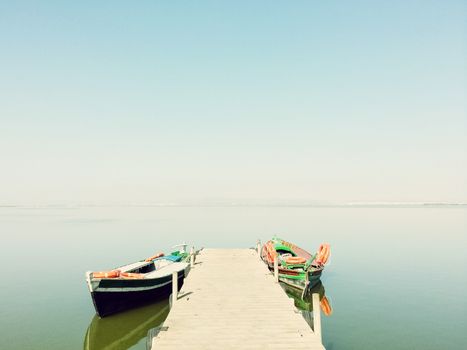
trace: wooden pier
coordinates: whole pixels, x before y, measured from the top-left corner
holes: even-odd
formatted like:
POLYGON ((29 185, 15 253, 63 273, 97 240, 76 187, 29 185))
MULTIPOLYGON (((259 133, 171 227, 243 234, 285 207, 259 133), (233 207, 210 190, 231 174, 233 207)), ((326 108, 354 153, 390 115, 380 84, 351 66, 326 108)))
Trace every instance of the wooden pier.
POLYGON ((313 332, 300 313, 295 310, 293 299, 289 299, 254 249, 204 249, 196 257, 196 262, 178 295, 174 300, 169 315, 157 334, 152 340, 152 350, 165 349, 313 349, 324 350, 319 334, 313 332))

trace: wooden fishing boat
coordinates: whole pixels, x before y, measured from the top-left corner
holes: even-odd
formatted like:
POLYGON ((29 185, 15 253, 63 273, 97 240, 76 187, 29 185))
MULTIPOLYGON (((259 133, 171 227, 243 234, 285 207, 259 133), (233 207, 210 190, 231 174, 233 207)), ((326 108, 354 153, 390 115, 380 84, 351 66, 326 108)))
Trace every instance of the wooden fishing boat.
POLYGON ((274 261, 277 256, 278 262, 279 281, 301 290, 305 293, 316 285, 320 281, 321 275, 325 265, 329 258, 330 252, 329 244, 321 244, 317 253, 313 255, 301 248, 280 238, 275 237, 264 244, 261 249, 261 258, 268 266, 270 270, 274 270, 274 261))
POLYGON ((166 256, 160 253, 144 260, 118 267, 109 271, 94 272, 86 271, 86 280, 96 312, 99 317, 103 317, 153 302, 165 297, 169 296, 172 290, 172 273, 177 271, 178 277, 178 288, 180 289, 183 283, 185 277, 189 271, 189 265, 187 261, 190 255, 184 249, 172 253, 166 256))

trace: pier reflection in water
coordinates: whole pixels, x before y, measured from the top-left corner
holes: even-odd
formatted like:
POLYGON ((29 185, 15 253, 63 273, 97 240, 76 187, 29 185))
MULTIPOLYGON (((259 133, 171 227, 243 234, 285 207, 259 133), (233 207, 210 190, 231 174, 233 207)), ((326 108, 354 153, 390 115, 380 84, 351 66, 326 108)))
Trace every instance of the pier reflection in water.
POLYGON ((325 293, 325 289, 321 281, 317 284, 304 295, 303 291, 286 284, 280 282, 281 286, 289 297, 294 299, 294 304, 296 308, 300 311, 302 315, 309 325, 313 328, 313 309, 312 294, 317 293, 319 294, 321 312, 327 316, 331 316, 333 311, 330 303, 325 293))
POLYGON ((147 306, 110 316, 102 319, 95 314, 87 330, 84 341, 84 350, 124 350, 132 348, 142 340, 142 344, 136 348, 146 349, 146 337, 149 330, 162 324, 169 312, 169 304, 168 300, 163 300, 147 306))

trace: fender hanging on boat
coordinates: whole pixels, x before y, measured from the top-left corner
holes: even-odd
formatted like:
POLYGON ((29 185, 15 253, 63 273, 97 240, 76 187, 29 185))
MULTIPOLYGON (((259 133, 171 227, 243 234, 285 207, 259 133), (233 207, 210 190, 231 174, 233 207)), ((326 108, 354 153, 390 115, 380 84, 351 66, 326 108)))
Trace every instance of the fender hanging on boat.
POLYGON ((315 262, 320 265, 322 265, 326 264, 329 258, 330 254, 330 245, 326 243, 324 243, 320 245, 315 262))
POLYGON ((332 309, 330 304, 326 296, 323 296, 323 297, 320 302, 320 306, 322 311, 323 311, 324 315, 329 316, 332 314, 332 309))

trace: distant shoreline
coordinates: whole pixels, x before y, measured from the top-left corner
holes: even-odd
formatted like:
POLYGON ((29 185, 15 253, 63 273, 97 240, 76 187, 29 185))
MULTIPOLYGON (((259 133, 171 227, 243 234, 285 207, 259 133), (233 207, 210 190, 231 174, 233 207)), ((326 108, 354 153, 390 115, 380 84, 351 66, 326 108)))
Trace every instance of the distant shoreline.
POLYGON ((271 203, 263 202, 252 203, 240 202, 221 203, 186 203, 182 202, 178 203, 142 203, 120 204, 0 204, 0 208, 36 209, 70 209, 79 208, 132 207, 254 207, 303 208, 421 208, 462 207, 467 207, 467 203, 424 202, 363 202, 341 203, 302 203, 280 202, 271 203))

